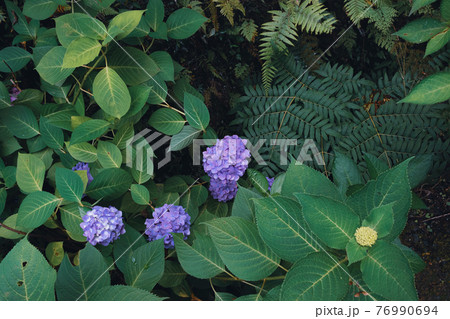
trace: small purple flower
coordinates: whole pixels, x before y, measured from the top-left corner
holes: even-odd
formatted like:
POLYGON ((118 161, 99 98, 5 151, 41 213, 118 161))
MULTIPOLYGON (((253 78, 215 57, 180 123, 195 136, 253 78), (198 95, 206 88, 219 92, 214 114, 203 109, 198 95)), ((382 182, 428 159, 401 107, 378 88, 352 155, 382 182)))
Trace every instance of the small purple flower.
POLYGON ((93 178, 91 174, 90 173, 90 169, 88 165, 88 163, 79 162, 71 169, 74 171, 82 170, 86 170, 87 171, 88 185, 93 181, 93 178))
POLYGON ((106 246, 117 239, 123 234, 125 233, 124 225, 122 217, 122 212, 111 206, 108 207, 95 206, 82 217, 83 221, 80 226, 84 231, 84 235, 92 245, 100 244, 106 246))
POLYGON ((236 195, 238 189, 237 182, 232 180, 222 180, 212 179, 210 180, 210 184, 209 191, 210 191, 213 198, 221 202, 226 202, 234 198, 236 195))
POLYGON ((14 86, 11 90, 10 97, 11 102, 15 102, 13 101, 17 100, 18 95, 20 94, 20 90, 15 87, 14 86))
POLYGON ((217 141, 217 143, 213 146, 208 148, 203 154, 203 165, 205 172, 209 175, 211 179, 224 180, 230 180, 237 181, 245 172, 248 166, 250 157, 250 151, 245 146, 248 140, 244 140, 235 135, 231 136, 226 136, 222 139, 217 141))
POLYGON ((266 177, 266 178, 268 182, 269 187, 268 185, 268 191, 270 191, 272 186, 275 179, 276 178, 272 178, 266 177))
POLYGON ((164 246, 169 249, 174 248, 174 241, 171 233, 182 233, 185 240, 190 234, 190 216, 182 206, 164 204, 162 207, 156 208, 152 215, 153 219, 146 219, 145 223, 146 227, 145 234, 149 236, 149 241, 152 241, 164 238, 164 246))

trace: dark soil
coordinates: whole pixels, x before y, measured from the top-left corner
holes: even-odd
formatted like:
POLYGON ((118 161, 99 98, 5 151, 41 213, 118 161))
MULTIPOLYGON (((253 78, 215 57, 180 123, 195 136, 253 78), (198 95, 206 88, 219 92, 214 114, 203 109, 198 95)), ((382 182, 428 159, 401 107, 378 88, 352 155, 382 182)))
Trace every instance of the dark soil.
POLYGON ((409 218, 405 229, 401 236, 402 243, 411 248, 422 257, 426 264, 426 268, 421 272, 416 275, 416 286, 420 300, 450 300, 449 277, 450 269, 449 257, 450 247, 449 234, 448 230, 450 226, 450 173, 448 171, 432 183, 427 183, 414 190, 429 208, 426 210, 411 210, 409 214, 409 218))

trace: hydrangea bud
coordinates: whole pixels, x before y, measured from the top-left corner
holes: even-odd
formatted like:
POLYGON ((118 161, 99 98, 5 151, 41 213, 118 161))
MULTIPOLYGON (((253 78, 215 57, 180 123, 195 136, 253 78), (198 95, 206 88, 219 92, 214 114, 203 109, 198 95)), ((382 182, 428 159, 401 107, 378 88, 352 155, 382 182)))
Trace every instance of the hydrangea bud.
POLYGON ((164 238, 164 246, 169 249, 174 247, 174 241, 171 233, 182 233, 185 240, 190 234, 190 215, 186 212, 182 206, 164 204, 162 207, 156 208, 152 214, 153 218, 145 220, 146 229, 144 233, 148 236, 149 241, 157 240, 163 238, 164 238))
POLYGON ((266 178, 268 182, 269 187, 268 185, 268 191, 270 191, 273 184, 275 178, 271 178, 267 177, 266 178))
POLYGON ((83 234, 92 245, 100 244, 106 246, 120 237, 120 235, 125 233, 124 225, 121 211, 112 206, 108 207, 95 206, 82 217, 83 221, 80 225, 84 232, 83 234))
POLYGON ((223 180, 211 179, 210 181, 210 185, 209 190, 213 198, 221 202, 225 202, 230 200, 233 199, 236 195, 238 189, 237 182, 232 180, 228 181, 229 180, 223 180))
POLYGON ((356 230, 355 235, 356 241, 359 245, 371 247, 376 242, 377 238, 377 232, 373 229, 369 227, 361 227, 356 230))
POLYGON ((88 163, 79 162, 71 169, 74 171, 82 170, 86 170, 87 171, 88 185, 93 181, 93 178, 91 174, 90 173, 90 169, 88 163))

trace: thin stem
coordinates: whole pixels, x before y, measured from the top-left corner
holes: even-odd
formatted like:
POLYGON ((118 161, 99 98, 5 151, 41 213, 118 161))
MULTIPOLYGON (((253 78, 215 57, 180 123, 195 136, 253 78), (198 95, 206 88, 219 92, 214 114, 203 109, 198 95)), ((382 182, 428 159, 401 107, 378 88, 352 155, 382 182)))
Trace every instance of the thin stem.
MULTIPOLYGON (((72 101, 72 103, 73 105, 76 101, 86 80, 89 75, 102 60, 104 57, 104 55, 98 57, 91 69, 88 70, 84 76, 80 84, 78 91, 76 92, 72 101)), ((74 85, 68 95, 69 97, 75 88, 75 85, 74 85)))
MULTIPOLYGON (((242 280, 238 278, 233 276, 232 278, 228 277, 214 277, 214 279, 216 279, 226 281, 242 281, 242 280)), ((276 276, 264 278, 263 280, 268 281, 283 280, 285 277, 285 275, 279 275, 281 276, 276 276)))
POLYGON ((171 106, 166 102, 160 104, 159 105, 173 110, 183 115, 184 117, 185 115, 185 113, 171 106))
POLYGON ((18 234, 25 235, 28 233, 14 229, 1 223, 0 222, 0 227, 2 227, 10 231, 17 233, 18 234))

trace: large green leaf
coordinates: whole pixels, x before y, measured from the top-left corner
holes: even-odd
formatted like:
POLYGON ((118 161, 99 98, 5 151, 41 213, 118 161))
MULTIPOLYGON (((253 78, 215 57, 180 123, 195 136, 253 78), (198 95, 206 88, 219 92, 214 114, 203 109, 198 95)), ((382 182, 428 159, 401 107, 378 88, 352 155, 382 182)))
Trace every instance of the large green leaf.
POLYGON ((15 106, 2 109, 2 116, 1 121, 8 129, 13 135, 19 138, 24 139, 28 139, 35 136, 39 133, 38 124, 36 118, 31 110, 24 106, 20 105, 15 105, 15 106))
POLYGON ((111 124, 105 120, 93 119, 85 122, 76 127, 73 132, 71 138, 71 145, 75 145, 75 144, 83 142, 90 141, 103 135, 108 129, 111 124))
POLYGON ((195 33, 207 19, 202 15, 196 11, 186 8, 182 8, 177 10, 170 15, 167 20, 167 28, 168 26, 167 34, 170 38, 175 39, 185 39, 189 37, 195 33))
POLYGON ((292 197, 294 193, 300 193, 310 195, 322 196, 339 201, 342 200, 339 192, 335 185, 324 175, 310 167, 293 162, 290 165, 286 173, 286 177, 282 186, 281 194, 287 196, 292 197))
POLYGON ((165 299, 157 296, 147 291, 137 288, 128 286, 120 285, 115 285, 113 286, 108 286, 98 289, 95 294, 94 293, 90 299, 92 301, 161 301, 165 299))
POLYGON ((132 122, 128 122, 119 128, 115 134, 114 139, 111 141, 121 150, 125 149, 127 145, 131 142, 134 136, 134 127, 132 122))
POLYGON ((169 81, 174 82, 174 64, 172 59, 169 53, 165 51, 158 51, 151 53, 150 56, 156 63, 160 69, 160 71, 159 76, 165 81, 169 81))
POLYGON ((68 148, 69 154, 75 159, 82 162, 91 163, 96 161, 97 159, 97 151, 95 147, 93 145, 86 142, 82 142, 74 145, 69 145, 68 148))
POLYGON ((196 232, 192 247, 185 242, 182 234, 173 234, 175 246, 179 262, 185 271, 192 276, 202 279, 208 279, 226 271, 225 266, 218 253, 210 237, 196 232))
POLYGON ((150 195, 148 190, 145 186, 136 184, 132 184, 134 185, 131 185, 131 194, 133 199, 137 204, 142 205, 148 205, 150 200, 150 195))
POLYGON ((173 110, 165 108, 161 108, 152 113, 148 123, 157 130, 167 135, 173 135, 177 134, 181 131, 184 126, 186 122, 179 113, 173 110))
POLYGON ((378 176, 377 180, 371 180, 361 189, 348 198, 347 203, 355 212, 359 214, 362 220, 366 218, 373 208, 394 203, 393 207, 394 217, 394 224, 389 236, 387 238, 391 240, 398 236, 401 232, 406 224, 407 216, 411 203, 411 193, 407 175, 407 171, 409 160, 407 160, 378 176))
POLYGON ((335 183, 342 194, 345 194, 349 186, 360 184, 364 183, 361 173, 358 168, 358 167, 354 161, 348 157, 340 153, 336 153, 336 157, 334 161, 332 171, 334 183, 335 183))
POLYGON ((83 194, 84 188, 83 182, 81 178, 78 174, 71 170, 63 168, 58 167, 56 168, 55 179, 56 187, 63 198, 68 201, 76 202, 81 204, 81 198, 83 194))
POLYGON ((185 91, 183 105, 187 120, 190 125, 195 128, 204 131, 209 124, 210 119, 210 115, 208 110, 205 104, 198 98, 186 92, 185 91))
POLYGON ((433 18, 425 17, 411 22, 394 34, 400 37, 409 42, 416 43, 422 43, 427 41, 431 38, 438 33, 442 32, 445 28, 445 24, 433 18))
POLYGON ((49 147, 53 149, 62 149, 64 145, 64 136, 63 131, 59 128, 50 123, 50 121, 45 117, 41 116, 40 120, 39 121, 39 125, 41 136, 45 144, 49 147))
POLYGON ((70 76, 74 70, 74 68, 63 68, 63 62, 66 51, 65 47, 59 46, 53 48, 44 55, 37 66, 36 69, 41 77, 43 79, 50 84, 54 85, 70 76))
POLYGON ((347 293, 349 280, 348 271, 344 265, 345 259, 339 261, 336 257, 323 253, 315 253, 307 256, 296 263, 288 272, 281 288, 281 300, 310 301, 325 301, 340 300, 344 298, 347 293))
POLYGON ((173 136, 170 142, 170 151, 177 151, 182 149, 190 145, 193 141, 196 138, 200 135, 201 131, 194 128, 188 125, 187 125, 183 127, 183 129, 179 133, 173 136))
POLYGON ((163 22, 164 16, 164 5, 162 1, 163 0, 149 0, 147 6, 147 10, 145 14, 145 18, 147 21, 150 27, 155 31, 157 31, 159 27, 163 22))
POLYGON ((360 224, 360 219, 349 207, 342 203, 325 197, 311 196, 297 193, 295 194, 303 208, 303 214, 305 219, 315 234, 326 244, 331 248, 340 249, 344 249, 348 242, 353 236, 357 228, 360 224))
POLYGON ((62 200, 47 192, 41 191, 36 191, 26 196, 20 205, 18 213, 17 223, 22 226, 31 229, 36 228, 44 224, 47 220, 53 213, 58 204, 62 200))
POLYGON ((425 57, 436 52, 446 45, 450 40, 450 26, 447 26, 443 31, 435 35, 431 38, 427 44, 426 51, 424 57, 425 57))
POLYGON ((115 262, 120 271, 124 272, 127 266, 127 263, 131 261, 131 255, 133 255, 137 249, 147 243, 146 239, 137 231, 129 225, 125 225, 125 234, 121 235, 119 239, 114 242, 113 251, 115 262))
POLYGON ((86 65, 95 59, 98 55, 100 53, 101 45, 97 40, 84 37, 73 40, 68 47, 63 60, 63 68, 75 68, 84 65, 86 65))
POLYGON ((70 43, 74 40, 82 37, 86 37, 98 40, 103 40, 106 36, 106 28, 102 22, 86 14, 80 13, 73 13, 71 14, 65 14, 55 19, 56 25, 56 31, 59 42, 65 47, 68 47, 70 43))
POLYGON ((137 86, 129 87, 129 90, 131 98, 131 104, 130 109, 126 115, 128 117, 130 117, 139 113, 144 107, 145 106, 149 96, 151 89, 150 87, 143 85, 139 85, 141 86, 137 86))
POLYGON ((417 300, 417 293, 414 284, 414 276, 407 260, 398 248, 391 244, 381 240, 372 248, 368 251, 368 255, 361 261, 361 270, 364 281, 372 291, 390 300, 417 300))
POLYGON ((102 109, 104 111, 108 114, 113 116, 119 118, 126 114, 130 107, 131 103, 131 96, 125 83, 117 73, 110 67, 106 67, 98 73, 94 80, 93 89, 94 99, 102 109))
POLYGON ((97 200, 102 198, 105 199, 114 199, 119 197, 125 193, 128 190, 132 183, 132 177, 125 171, 121 169, 117 168, 108 168, 103 170, 95 176, 93 181, 89 185, 86 191, 86 195, 97 200))
POLYGON ((319 251, 318 241, 317 237, 313 235, 302 215, 302 207, 295 201, 285 197, 273 197, 254 200, 255 205, 256 217, 259 232, 264 242, 279 256, 286 261, 294 262, 306 256, 311 253, 319 251))
POLYGON ((108 32, 113 28, 117 28, 121 30, 120 32, 116 34, 115 38, 118 40, 125 38, 129 34, 137 27, 145 10, 128 10, 117 15, 111 20, 108 27, 108 32))
POLYGON ((74 266, 72 265, 67 255, 66 254, 59 268, 55 287, 57 296, 59 301, 91 300, 91 296, 96 294, 99 289, 110 285, 110 277, 108 271, 108 267, 101 253, 90 244, 87 244, 85 248, 79 252, 79 266, 74 266))
POLYGON ((60 207, 60 211, 61 221, 69 236, 75 241, 82 242, 86 241, 86 237, 83 234, 83 230, 80 226, 81 222, 83 222, 81 213, 79 205, 74 203, 60 207))
POLYGON ((24 4, 23 10, 23 14, 33 19, 39 20, 43 20, 49 18, 56 10, 58 6, 58 2, 51 0, 26 0, 24 4))
POLYGON ((18 242, 14 247, 6 256, 0 264, 0 297, 0 301, 55 301, 54 288, 56 277, 56 272, 48 263, 42 254, 33 246, 29 243, 27 237, 18 242))
POLYGON ((125 260, 123 271, 125 278, 125 282, 130 286, 147 290, 147 291, 151 291, 153 288, 162 277, 164 272, 164 240, 160 239, 143 245, 130 254, 124 256, 125 260))
POLYGON ((450 1, 448 0, 442 0, 440 10, 442 18, 448 23, 449 21, 450 23, 450 1))
POLYGON ((437 0, 413 0, 412 9, 411 7, 410 15, 418 10, 423 7, 432 3, 436 1, 437 0))
POLYGON ((117 146, 109 142, 99 141, 97 151, 98 160, 102 166, 102 167, 107 168, 120 168, 122 161, 122 155, 120 151, 117 146))
POLYGON ((19 71, 21 69, 31 60, 32 55, 28 52, 21 48, 17 47, 7 47, 0 50, 0 72, 4 72, 7 73, 19 71))
POLYGON ((247 220, 237 217, 227 217, 208 221, 205 223, 208 227, 210 234, 219 254, 227 267, 233 274, 242 279, 254 281, 263 279, 271 274, 279 265, 280 260, 263 241, 259 235, 256 226, 247 220))
POLYGON ((391 203, 383 206, 376 207, 372 210, 364 221, 363 220, 362 226, 369 227, 375 230, 377 233, 378 238, 382 238, 388 235, 390 232, 394 223, 394 217, 392 208, 394 203, 391 203))
POLYGON ((424 79, 419 84, 414 87, 410 94, 397 103, 431 104, 434 104, 444 102, 450 98, 450 71, 443 71, 434 74, 424 79))
POLYGON ((45 165, 43 161, 36 156, 31 154, 27 154, 19 153, 18 155, 16 175, 17 184, 24 193, 30 193, 42 190, 43 183, 45 175, 45 165))
POLYGON ((253 191, 243 187, 239 186, 236 196, 233 203, 231 215, 237 217, 241 217, 250 221, 254 221, 254 202, 250 199, 256 199, 261 198, 261 195, 253 191))
POLYGON ((131 47, 124 47, 126 48, 114 50, 108 59, 108 66, 117 72, 126 84, 131 85, 137 85, 149 80, 160 71, 159 67, 151 57, 141 50, 131 47))

